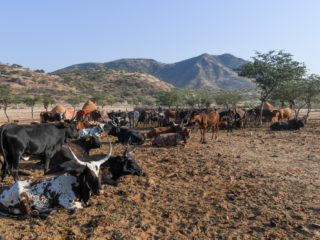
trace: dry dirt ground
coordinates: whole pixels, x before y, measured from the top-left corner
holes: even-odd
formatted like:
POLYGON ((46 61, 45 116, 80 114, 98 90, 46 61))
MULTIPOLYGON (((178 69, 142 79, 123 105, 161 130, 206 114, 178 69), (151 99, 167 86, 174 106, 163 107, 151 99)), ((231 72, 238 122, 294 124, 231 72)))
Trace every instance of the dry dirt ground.
MULTIPOLYGON (((150 141, 136 148, 134 156, 141 167, 147 173, 147 177, 129 176, 122 177, 122 183, 117 187, 105 187, 103 195, 91 197, 92 206, 71 213, 62 209, 52 213, 48 219, 12 217, 0 216, 0 235, 4 239, 320 239, 320 144, 320 120, 310 120, 307 126, 299 131, 287 132, 270 132, 268 127, 237 130, 230 134, 221 131, 218 141, 210 141, 211 133, 207 135, 209 144, 199 144, 200 133, 195 131, 185 147, 161 148, 152 147, 150 141)), ((21 161, 20 167, 35 175, 42 175, 43 171, 35 164, 39 161, 34 160, 29 162, 21 161)), ((0 185, 0 191, 12 184, 14 180, 9 176, 0 185)), ((114 147, 113 155, 123 154, 124 146, 118 145, 114 147)), ((102 142, 115 142, 115 138, 104 135, 102 142)), ((92 153, 99 153, 108 151, 106 145, 92 153)))

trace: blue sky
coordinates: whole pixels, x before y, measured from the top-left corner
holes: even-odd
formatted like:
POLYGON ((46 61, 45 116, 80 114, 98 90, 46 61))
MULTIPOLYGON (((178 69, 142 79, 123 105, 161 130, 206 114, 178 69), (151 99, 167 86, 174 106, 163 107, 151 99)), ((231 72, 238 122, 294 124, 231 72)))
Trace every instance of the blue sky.
POLYGON ((313 0, 181 0, 65 0, 12 0, 0 2, 0 62, 9 64, 16 63, 32 69, 43 69, 49 72, 74 64, 88 62, 104 62, 124 58, 151 58, 164 63, 171 63, 179 61, 206 53, 214 55, 228 53, 248 60, 255 55, 255 51, 266 52, 270 50, 284 50, 294 55, 293 59, 305 63, 310 73, 320 74, 320 65, 318 61, 320 53, 320 1, 313 0))

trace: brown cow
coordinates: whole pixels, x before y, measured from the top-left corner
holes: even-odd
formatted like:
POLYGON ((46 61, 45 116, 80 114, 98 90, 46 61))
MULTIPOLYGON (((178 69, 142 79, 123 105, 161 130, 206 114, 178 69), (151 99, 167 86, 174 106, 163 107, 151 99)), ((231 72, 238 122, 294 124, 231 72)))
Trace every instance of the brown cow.
POLYGON ((202 143, 206 143, 205 137, 205 133, 207 128, 210 127, 212 128, 212 136, 211 140, 213 139, 214 133, 214 127, 216 132, 215 139, 219 138, 218 137, 219 125, 220 117, 219 113, 213 112, 211 112, 207 114, 205 113, 201 113, 194 116, 193 119, 190 120, 190 123, 194 123, 198 126, 200 130, 201 136, 200 142, 202 143))
POLYGON ((154 128, 147 133, 147 138, 150 138, 158 136, 159 134, 168 133, 174 133, 182 131, 185 129, 183 125, 184 124, 178 124, 168 127, 164 127, 154 128))
POLYGON ((85 121, 81 122, 83 121, 79 121, 76 123, 76 127, 78 131, 82 129, 86 129, 96 127, 97 125, 92 124, 88 121, 85 121))
POLYGON ((155 138, 152 143, 152 145, 160 147, 171 146, 181 145, 185 145, 187 142, 187 138, 190 138, 190 134, 191 130, 185 129, 185 130, 180 132, 174 133, 169 133, 161 134, 156 137, 155 138))
POLYGON ((169 120, 171 118, 176 119, 177 115, 177 111, 175 110, 166 110, 164 114, 165 114, 165 119, 169 120))

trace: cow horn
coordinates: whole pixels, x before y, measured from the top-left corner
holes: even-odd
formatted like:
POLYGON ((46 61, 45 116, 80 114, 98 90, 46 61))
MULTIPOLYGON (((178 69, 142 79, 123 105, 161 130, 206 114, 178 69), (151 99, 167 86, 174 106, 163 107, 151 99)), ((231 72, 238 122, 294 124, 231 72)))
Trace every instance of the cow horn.
POLYGON ((110 141, 109 143, 109 151, 107 155, 107 156, 102 159, 98 161, 95 161, 100 165, 107 161, 110 157, 112 152, 112 145, 110 141))
POLYGON ((117 125, 114 121, 114 119, 112 119, 111 124, 115 127, 117 127, 117 125))
POLYGON ((175 127, 179 125, 180 124, 178 124, 173 121, 173 124, 175 127))
POLYGON ((85 166, 86 166, 86 163, 77 158, 77 157, 74 153, 69 145, 67 145, 75 161, 76 160, 80 165, 85 166))

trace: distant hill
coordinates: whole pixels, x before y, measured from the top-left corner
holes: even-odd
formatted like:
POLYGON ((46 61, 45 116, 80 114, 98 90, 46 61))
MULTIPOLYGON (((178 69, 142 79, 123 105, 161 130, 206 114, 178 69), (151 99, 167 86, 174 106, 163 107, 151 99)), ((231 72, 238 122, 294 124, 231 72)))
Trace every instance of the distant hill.
POLYGON ((230 54, 217 55, 202 54, 202 55, 175 63, 169 64, 161 63, 151 59, 124 59, 103 63, 89 63, 77 64, 55 71, 57 73, 95 68, 100 66, 104 66, 109 68, 130 70, 131 71, 137 71, 150 74, 164 80, 165 81, 172 84, 176 87, 214 88, 219 89, 233 89, 254 88, 255 86, 249 79, 238 76, 234 70, 246 62, 245 60, 236 57, 230 54))
POLYGON ((113 95, 118 101, 141 98, 154 98, 157 92, 174 88, 174 86, 148 74, 144 73, 122 70, 111 69, 101 66, 80 71, 77 70, 54 74, 39 73, 22 67, 16 67, 0 64, 0 85, 10 85, 14 93, 24 96, 36 96, 49 95, 49 94, 62 101, 73 95, 80 95, 88 98, 99 92, 113 95))
POLYGON ((22 97, 29 96, 34 96, 51 95, 57 98, 61 97, 66 96, 71 93, 79 93, 75 87, 65 84, 63 79, 61 77, 33 71, 16 64, 11 66, 0 64, 0 85, 10 85, 14 93, 19 95, 19 93, 22 97))

